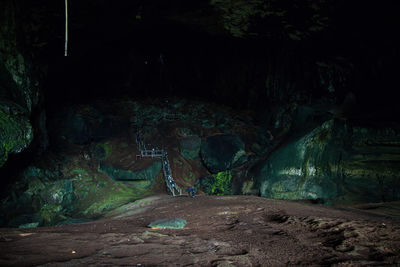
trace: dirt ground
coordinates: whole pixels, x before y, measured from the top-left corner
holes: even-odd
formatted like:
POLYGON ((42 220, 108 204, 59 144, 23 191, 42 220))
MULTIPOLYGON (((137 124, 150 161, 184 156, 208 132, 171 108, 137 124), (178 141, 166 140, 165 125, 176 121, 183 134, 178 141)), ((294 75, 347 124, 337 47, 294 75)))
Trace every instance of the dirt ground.
POLYGON ((228 196, 222 197, 200 196, 192 198, 161 195, 151 197, 128 205, 104 219, 88 223, 33 229, 0 229, 0 266, 30 266, 34 265, 49 266, 234 266, 331 265, 335 266, 388 265, 400 265, 400 220, 398 203, 393 206, 376 205, 353 208, 333 208, 315 204, 284 201, 248 196, 228 196), (178 230, 149 229, 147 226, 152 220, 176 217, 187 219, 186 229, 178 230))

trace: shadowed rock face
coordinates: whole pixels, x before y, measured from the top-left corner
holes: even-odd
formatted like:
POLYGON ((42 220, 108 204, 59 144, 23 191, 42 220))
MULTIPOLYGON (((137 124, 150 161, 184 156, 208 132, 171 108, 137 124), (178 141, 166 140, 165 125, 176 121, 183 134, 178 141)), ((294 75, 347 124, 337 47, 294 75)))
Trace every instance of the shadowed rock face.
POLYGON ((28 147, 31 142, 33 138, 33 130, 29 120, 25 115, 19 114, 5 113, 0 108, 0 167, 6 162, 9 153, 18 153, 22 151, 28 147))
POLYGON ((111 178, 115 180, 122 181, 132 181, 143 180, 148 181, 148 187, 150 187, 154 181, 157 175, 160 171, 162 166, 160 161, 154 161, 151 165, 138 171, 134 172, 113 167, 111 164, 100 164, 100 170, 104 172, 111 178))
POLYGON ((247 159, 246 152, 244 151, 245 145, 240 139, 237 135, 216 135, 207 138, 201 145, 201 157, 205 165, 210 172, 215 173, 229 169, 234 168, 244 163, 247 159))
POLYGON ((349 201, 368 202, 377 202, 385 200, 397 200, 400 196, 400 185, 399 174, 400 158, 398 127, 397 125, 378 128, 356 126, 350 127, 345 122, 332 120, 326 122, 306 135, 288 143, 271 155, 262 168, 256 175, 261 195, 267 197, 283 199, 321 199, 326 201, 343 202, 349 201))
POLYGON ((182 138, 180 141, 180 151, 183 157, 190 159, 198 157, 199 155, 201 143, 201 138, 197 136, 189 136, 182 138))

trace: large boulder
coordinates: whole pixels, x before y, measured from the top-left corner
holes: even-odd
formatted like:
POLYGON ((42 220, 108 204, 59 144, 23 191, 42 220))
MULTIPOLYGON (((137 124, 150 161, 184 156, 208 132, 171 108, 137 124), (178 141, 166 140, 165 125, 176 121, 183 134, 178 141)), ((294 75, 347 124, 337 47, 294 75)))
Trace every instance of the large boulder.
POLYGON ((180 141, 180 151, 183 157, 187 158, 188 159, 192 159, 198 157, 200 150, 201 142, 201 138, 197 136, 189 136, 182 138, 180 141))
POLYGON ((209 171, 213 173, 217 173, 225 170, 234 168, 246 162, 247 158, 245 150, 245 145, 237 135, 231 134, 222 134, 208 137, 201 145, 201 157, 203 162, 209 171))
POLYGON ((255 187, 259 189, 261 196, 282 199, 309 199, 338 202, 374 202, 394 200, 400 200, 400 136, 397 126, 391 126, 375 128, 354 125, 350 127, 348 123, 338 120, 330 120, 303 136, 291 141, 271 155, 255 173, 255 187))
POLYGON ((154 193, 151 188, 140 188, 132 186, 129 182, 114 181, 104 174, 93 171, 89 168, 84 168, 84 162, 74 161, 64 163, 63 171, 42 169, 34 166, 28 167, 15 182, 8 192, 8 196, 0 200, 0 227, 26 227, 34 225, 45 226, 61 224, 65 224, 72 220, 80 220, 97 218, 116 208, 117 208, 133 200, 142 198, 154 193))

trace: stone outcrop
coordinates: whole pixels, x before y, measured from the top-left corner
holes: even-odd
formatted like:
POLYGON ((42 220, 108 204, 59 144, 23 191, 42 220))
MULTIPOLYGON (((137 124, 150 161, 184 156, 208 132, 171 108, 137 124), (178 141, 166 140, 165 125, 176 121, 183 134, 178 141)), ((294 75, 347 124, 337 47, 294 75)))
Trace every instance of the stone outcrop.
POLYGON ((28 50, 33 47, 30 38, 32 32, 27 32, 32 30, 31 23, 25 13, 27 10, 21 8, 16 1, 7 0, 2 2, 2 6, 0 12, 0 117, 0 167, 7 161, 9 154, 20 153, 29 146, 33 139, 35 130, 42 138, 46 139, 45 133, 39 129, 33 129, 37 119, 36 114, 32 116, 35 110, 39 114, 38 109, 42 97, 39 82, 45 71, 44 66, 38 66, 33 63, 32 55, 33 51, 28 50))
POLYGON ((370 126, 352 125, 339 120, 330 120, 303 136, 288 142, 271 155, 263 164, 259 171, 255 175, 255 186, 259 189, 261 196, 282 199, 311 199, 332 202, 374 202, 396 200, 400 199, 400 179, 399 174, 400 158, 398 125, 390 125, 385 127, 375 128, 370 126))

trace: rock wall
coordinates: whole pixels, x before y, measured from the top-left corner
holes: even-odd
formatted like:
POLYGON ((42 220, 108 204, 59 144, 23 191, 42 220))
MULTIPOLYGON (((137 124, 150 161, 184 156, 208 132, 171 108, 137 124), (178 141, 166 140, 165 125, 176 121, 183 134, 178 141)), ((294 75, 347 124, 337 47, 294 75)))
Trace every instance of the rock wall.
POLYGON ((400 199, 400 174, 399 125, 390 125, 377 127, 355 125, 339 120, 329 120, 305 135, 289 141, 270 156, 254 174, 255 187, 259 190, 261 196, 282 199, 308 199, 321 200, 325 202, 368 202, 391 201, 400 199))
MULTIPOLYGON (((43 118, 45 121, 45 114, 38 110, 42 97, 39 82, 46 68, 34 64, 33 59, 35 50, 31 38, 35 31, 33 30, 35 22, 30 20, 31 16, 26 16, 29 11, 21 8, 21 2, 17 1, 8 0, 2 2, 2 7, 0 11, 0 117, 0 167, 5 163, 10 153, 18 153, 27 148, 33 139, 34 130, 31 123, 43 124, 43 118)), ((41 127, 42 129, 38 131, 40 136, 45 136, 45 128, 41 127)))

